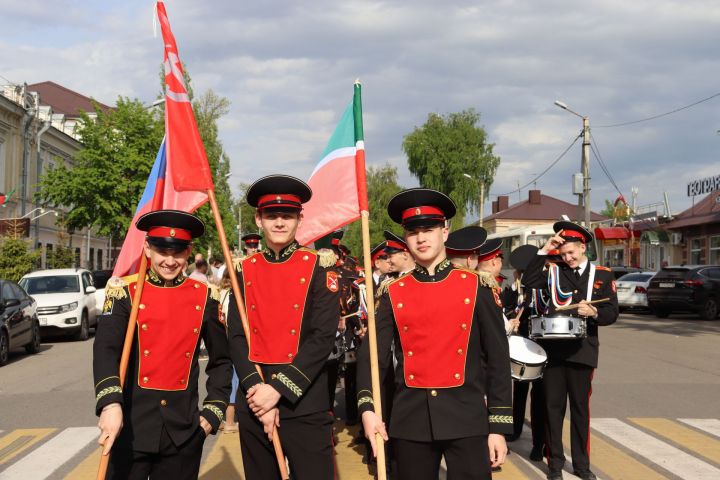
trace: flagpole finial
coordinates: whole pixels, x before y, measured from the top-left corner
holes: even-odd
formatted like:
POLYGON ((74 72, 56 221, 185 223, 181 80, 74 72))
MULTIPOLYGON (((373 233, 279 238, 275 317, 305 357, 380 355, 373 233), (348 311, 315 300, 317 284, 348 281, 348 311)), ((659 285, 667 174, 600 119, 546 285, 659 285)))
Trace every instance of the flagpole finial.
POLYGON ((356 85, 360 85, 361 83, 359 78, 356 78, 355 82, 353 83, 356 85))

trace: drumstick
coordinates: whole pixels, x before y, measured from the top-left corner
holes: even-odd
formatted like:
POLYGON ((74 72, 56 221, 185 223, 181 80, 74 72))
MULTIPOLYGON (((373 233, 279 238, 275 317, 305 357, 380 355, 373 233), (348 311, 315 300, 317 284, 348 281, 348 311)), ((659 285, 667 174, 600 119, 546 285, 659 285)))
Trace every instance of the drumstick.
MULTIPOLYGON (((574 309, 579 308, 580 304, 578 303, 574 303, 576 304, 565 305, 567 306, 561 306, 556 308, 555 311, 561 311, 574 309)), ((586 303, 588 304, 596 304, 605 302, 610 301, 610 298, 603 298, 601 299, 593 300, 589 302, 586 303)))

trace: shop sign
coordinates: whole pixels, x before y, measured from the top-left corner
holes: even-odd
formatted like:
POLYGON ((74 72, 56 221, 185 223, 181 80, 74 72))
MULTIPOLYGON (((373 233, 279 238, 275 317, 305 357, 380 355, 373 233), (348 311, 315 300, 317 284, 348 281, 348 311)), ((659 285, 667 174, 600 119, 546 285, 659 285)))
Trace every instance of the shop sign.
POLYGON ((716 191, 720 190, 720 175, 715 176, 693 181, 687 184, 687 195, 690 196, 702 195, 716 191))

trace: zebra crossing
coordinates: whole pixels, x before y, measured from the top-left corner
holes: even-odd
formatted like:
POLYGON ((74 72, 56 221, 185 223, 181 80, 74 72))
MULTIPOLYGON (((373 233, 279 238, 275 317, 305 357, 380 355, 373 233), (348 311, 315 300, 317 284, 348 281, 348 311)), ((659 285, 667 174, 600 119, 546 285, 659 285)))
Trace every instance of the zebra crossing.
MULTIPOLYGON (((593 469, 600 479, 636 479, 640 480, 669 479, 720 480, 720 420, 712 418, 634 418, 599 418, 591 420, 591 461, 593 469)), ((0 431, 0 480, 54 480, 61 479, 82 480, 95 478, 99 457, 96 441, 98 431, 96 427, 83 426, 66 428, 34 428, 0 431)), ((238 436, 220 434, 209 438, 205 446, 200 479, 243 479, 238 436)), ((358 427, 347 427, 341 422, 336 422, 336 440, 337 480, 364 480, 373 478, 362 458, 364 447, 353 442, 358 427)), ((543 479, 547 471, 545 463, 528 461, 531 444, 527 427, 522 438, 508 445, 512 451, 501 472, 494 474, 493 478, 502 480, 543 479)), ((568 464, 564 473, 566 479, 576 478, 571 474, 568 425, 566 424, 564 441, 567 449, 568 464)), ((444 480, 444 471, 439 477, 444 480)))

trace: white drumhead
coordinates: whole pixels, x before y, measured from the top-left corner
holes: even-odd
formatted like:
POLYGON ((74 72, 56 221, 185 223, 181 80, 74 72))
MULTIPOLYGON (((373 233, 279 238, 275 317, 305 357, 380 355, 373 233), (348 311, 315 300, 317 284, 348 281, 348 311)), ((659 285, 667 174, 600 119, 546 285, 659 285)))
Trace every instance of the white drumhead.
POLYGON ((526 364, 539 364, 544 363, 547 359, 547 355, 544 349, 539 344, 521 336, 514 335, 514 336, 509 337, 510 358, 526 364))

